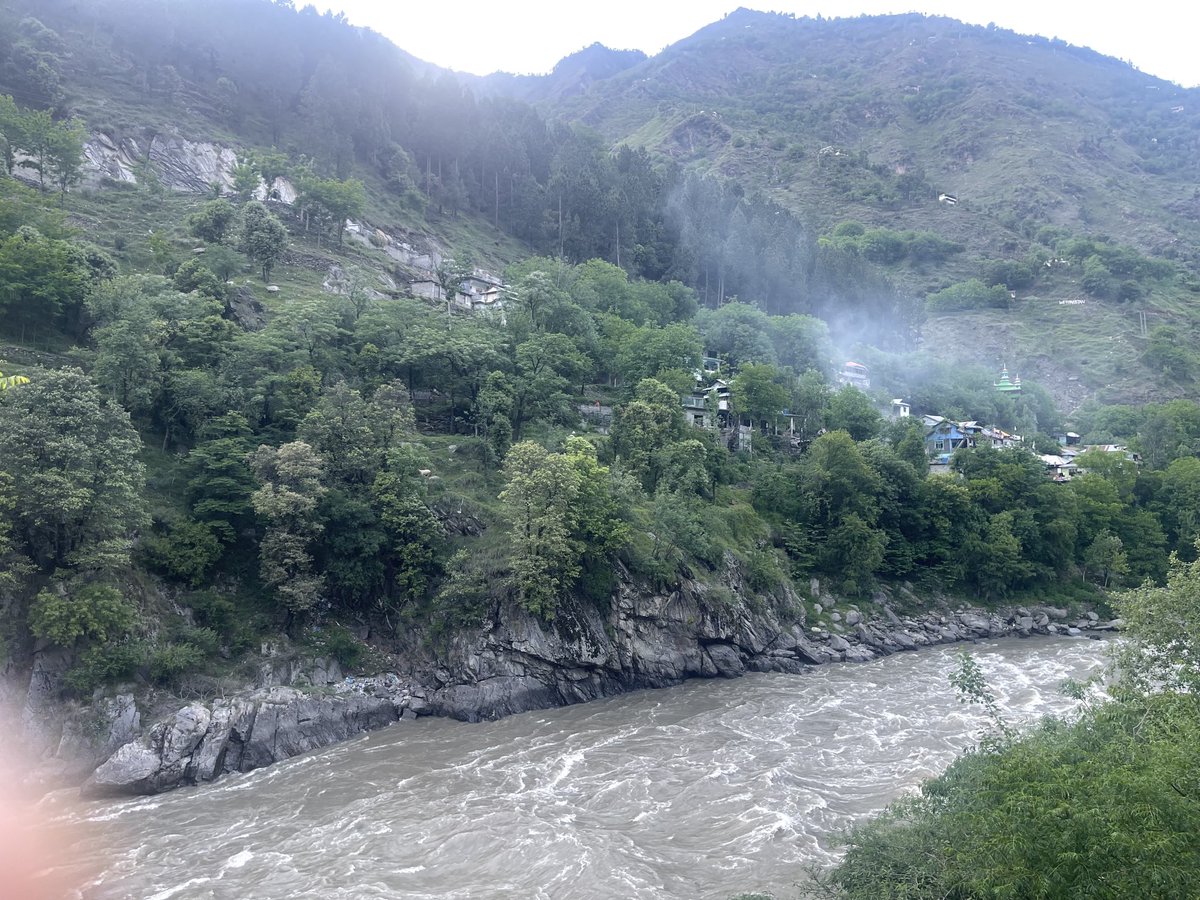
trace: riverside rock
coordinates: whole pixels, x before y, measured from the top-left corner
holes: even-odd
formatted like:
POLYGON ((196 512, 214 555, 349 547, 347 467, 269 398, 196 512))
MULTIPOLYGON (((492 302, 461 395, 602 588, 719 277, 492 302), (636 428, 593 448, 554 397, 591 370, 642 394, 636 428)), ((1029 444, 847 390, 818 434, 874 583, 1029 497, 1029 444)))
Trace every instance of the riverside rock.
POLYGON ((754 597, 733 561, 728 561, 725 578, 728 593, 717 601, 707 584, 685 579, 663 590, 650 589, 622 570, 610 604, 566 603, 550 623, 509 602, 480 627, 456 633, 434 659, 414 645, 406 661, 406 674, 391 673, 368 678, 343 677, 333 662, 319 660, 303 665, 267 646, 258 688, 227 699, 186 706, 115 749, 83 786, 86 797, 152 793, 179 785, 209 782, 227 773, 244 772, 400 721, 430 714, 476 721, 596 699, 630 690, 671 686, 690 678, 737 677, 748 671, 798 673, 811 666, 839 662, 859 662, 936 644, 1004 635, 1048 634, 1060 629, 1045 616, 1019 616, 1015 610, 936 612, 901 619, 880 593, 869 617, 862 614, 840 634, 817 629, 807 634, 800 599, 791 594, 772 598, 754 597))

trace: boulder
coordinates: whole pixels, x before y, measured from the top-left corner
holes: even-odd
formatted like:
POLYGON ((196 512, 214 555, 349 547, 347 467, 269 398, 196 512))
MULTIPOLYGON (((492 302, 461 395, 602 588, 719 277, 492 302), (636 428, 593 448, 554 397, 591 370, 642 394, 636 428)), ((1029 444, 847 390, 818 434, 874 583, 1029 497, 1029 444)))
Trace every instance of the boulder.
POLYGON ((706 647, 706 654, 711 661, 716 671, 721 677, 728 678, 739 677, 745 673, 746 668, 740 656, 734 648, 727 644, 714 644, 706 647))
POLYGON ((991 623, 987 617, 978 614, 967 612, 963 612, 958 615, 959 620, 964 628, 969 632, 978 636, 989 636, 992 631, 991 623))
POLYGON ((889 636, 902 650, 915 650, 917 647, 917 641, 910 635, 903 631, 892 632, 889 636))

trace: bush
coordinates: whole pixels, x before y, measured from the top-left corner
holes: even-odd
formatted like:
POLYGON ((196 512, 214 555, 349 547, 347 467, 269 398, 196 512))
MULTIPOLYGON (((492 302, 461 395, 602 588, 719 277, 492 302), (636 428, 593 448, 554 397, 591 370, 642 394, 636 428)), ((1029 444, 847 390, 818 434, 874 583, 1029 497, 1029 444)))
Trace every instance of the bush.
POLYGON ((31 604, 29 616, 30 629, 35 636, 48 640, 62 647, 71 647, 81 638, 88 638, 103 642, 116 639, 128 633, 136 622, 137 610, 113 585, 93 584, 71 588, 65 594, 49 589, 41 591, 31 604))
POLYGON ((188 520, 170 525, 166 534, 154 534, 145 539, 142 550, 149 566, 169 579, 194 587, 201 584, 212 567, 221 557, 223 549, 209 524, 188 520))
POLYGON ((1010 260, 995 260, 988 263, 984 270, 984 282, 990 286, 1002 286, 1009 290, 1021 290, 1029 287, 1034 283, 1035 274, 1032 268, 1026 263, 1010 260))
POLYGON ((898 801, 885 815, 851 832, 848 853, 829 879, 845 898, 1022 897, 1116 897, 1169 898, 1190 896, 1200 874, 1200 822, 1196 774, 1200 769, 1200 721, 1193 696, 1163 695, 1138 704, 1112 704, 1095 710, 1073 725, 1052 721, 996 752, 974 752, 958 759, 944 775, 925 784, 919 797, 898 801))
POLYGON ((368 656, 368 648, 343 625, 332 623, 310 632, 309 643, 312 648, 334 659, 345 669, 354 669, 363 663, 368 656))
POLYGON ((173 643, 157 647, 150 654, 149 666, 150 676, 156 683, 163 684, 170 683, 180 676, 193 671, 200 667, 205 659, 204 650, 190 643, 173 643))
POLYGON ((980 280, 975 278, 952 285, 941 291, 929 295, 926 300, 929 311, 940 312, 968 309, 985 308, 1007 308, 1010 300, 1007 289, 998 285, 989 287, 980 280))
POLYGON ((139 641, 107 642, 91 647, 82 653, 72 668, 65 674, 64 681, 68 687, 79 694, 90 694, 95 688, 111 682, 131 677, 147 661, 147 647, 139 641))

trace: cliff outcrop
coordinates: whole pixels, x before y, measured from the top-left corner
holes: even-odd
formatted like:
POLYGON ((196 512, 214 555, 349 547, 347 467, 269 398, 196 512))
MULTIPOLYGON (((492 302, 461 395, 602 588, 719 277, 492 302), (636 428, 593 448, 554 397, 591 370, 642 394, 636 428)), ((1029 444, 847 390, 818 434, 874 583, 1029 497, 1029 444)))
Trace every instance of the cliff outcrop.
MULTIPOLYGON (((725 577, 727 591, 688 578, 665 590, 649 590, 624 573, 608 605, 571 603, 550 623, 507 604, 480 627, 458 633, 436 653, 416 648, 399 658, 401 671, 368 677, 345 677, 334 662, 273 672, 235 696, 190 703, 144 727, 129 694, 110 704, 120 727, 101 722, 92 729, 107 754, 83 784, 83 794, 92 797, 155 793, 182 785, 208 782, 228 773, 246 772, 369 731, 423 715, 441 715, 473 721, 591 700, 635 689, 671 686, 690 678, 737 677, 749 671, 801 673, 809 666, 861 661, 935 645, 1007 636, 1053 635, 1072 636, 1118 629, 1120 622, 1102 622, 1093 612, 1072 618, 1065 609, 1046 607, 994 609, 948 608, 907 615, 896 613, 917 601, 905 588, 860 604, 837 604, 813 585, 818 602, 806 604, 789 591, 770 601, 749 591, 732 565, 725 577)), ((96 747, 85 748, 76 728, 67 727, 55 753, 62 771, 79 771, 65 756, 96 760, 96 747)))

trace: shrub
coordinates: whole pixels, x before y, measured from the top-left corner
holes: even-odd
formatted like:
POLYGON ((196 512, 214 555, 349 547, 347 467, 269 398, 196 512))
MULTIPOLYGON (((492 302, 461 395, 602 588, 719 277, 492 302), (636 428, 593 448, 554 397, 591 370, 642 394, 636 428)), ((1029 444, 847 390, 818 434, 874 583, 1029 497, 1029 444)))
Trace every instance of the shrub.
POLYGON ((311 632, 309 642, 312 647, 320 652, 333 658, 345 669, 353 669, 362 664, 368 655, 368 648, 346 627, 332 622, 311 632))
POLYGON ((190 643, 173 643, 155 648, 150 655, 149 666, 150 676, 156 683, 167 684, 184 674, 194 671, 204 662, 205 655, 202 649, 190 643))
POLYGON ((90 694, 95 688, 107 683, 131 677, 147 660, 147 648, 141 641, 123 641, 102 643, 89 648, 81 654, 74 666, 65 674, 64 681, 68 687, 79 694, 90 694))
POLYGON ((137 618, 137 610, 113 585, 92 584, 71 588, 65 594, 49 589, 42 590, 31 604, 29 618, 30 629, 34 635, 64 647, 71 647, 81 638, 88 638, 103 642, 121 637, 130 631, 137 618))
POLYGON ((1008 306, 1010 299, 1007 291, 1004 287, 997 285, 989 287, 979 279, 974 278, 953 285, 941 291, 929 295, 926 300, 928 310, 938 312, 967 309, 986 308, 1004 308, 1008 306))
POLYGON ((171 525, 166 534, 151 535, 143 543, 143 554, 151 567, 168 578, 195 587, 202 583, 214 564, 219 560, 222 554, 222 547, 209 524, 188 520, 171 525))

